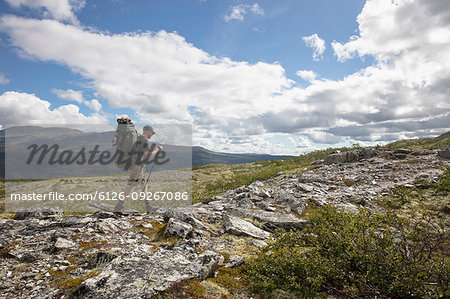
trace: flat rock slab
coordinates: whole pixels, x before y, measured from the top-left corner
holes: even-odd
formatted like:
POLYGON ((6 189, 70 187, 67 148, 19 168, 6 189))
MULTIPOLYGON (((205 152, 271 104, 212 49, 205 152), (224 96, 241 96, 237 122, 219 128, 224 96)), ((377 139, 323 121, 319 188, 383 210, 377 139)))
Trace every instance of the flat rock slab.
POLYGON ((52 218, 62 217, 63 215, 63 211, 61 208, 57 207, 35 207, 31 208, 25 209, 16 212, 14 219, 17 220, 23 220, 27 218, 35 218, 39 219, 52 218))
MULTIPOLYGON (((112 213, 114 212, 114 205, 107 204, 103 203, 95 202, 89 202, 87 205, 101 210, 104 211, 112 213)), ((133 209, 129 209, 125 208, 124 211, 125 213, 134 214, 139 214, 139 211, 133 209)))
POLYGON ((223 216, 225 231, 239 236, 249 236, 254 238, 263 240, 269 238, 271 234, 257 227, 251 223, 237 217, 225 214, 223 216))
POLYGON ((213 274, 217 268, 222 256, 212 251, 207 251, 201 254, 195 254, 187 255, 180 252, 171 250, 159 249, 145 258, 129 257, 118 257, 106 266, 98 276, 88 279, 83 283, 79 291, 82 298, 149 298, 170 287, 175 283, 194 278, 204 279, 213 274))
POLYGON ((294 215, 275 212, 272 212, 260 210, 250 210, 238 208, 229 209, 229 213, 232 215, 244 218, 250 218, 265 223, 269 223, 276 226, 280 228, 289 229, 291 228, 302 229, 309 224, 309 221, 296 218, 294 215))
POLYGON ((110 233, 119 231, 131 228, 132 224, 126 220, 117 219, 111 218, 106 218, 108 219, 103 219, 99 220, 96 224, 97 230, 103 233, 110 233))

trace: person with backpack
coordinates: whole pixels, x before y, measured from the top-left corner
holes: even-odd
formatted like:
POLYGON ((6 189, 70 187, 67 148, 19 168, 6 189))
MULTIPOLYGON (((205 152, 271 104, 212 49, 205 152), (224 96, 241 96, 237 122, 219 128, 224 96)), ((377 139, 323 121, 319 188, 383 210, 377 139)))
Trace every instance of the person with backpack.
MULTIPOLYGON (((128 196, 135 185, 140 184, 141 191, 147 194, 147 182, 144 177, 144 167, 148 164, 146 162, 153 158, 156 154, 162 150, 162 146, 155 146, 149 139, 155 134, 156 134, 151 125, 144 126, 142 135, 138 135, 129 153, 129 158, 132 162, 130 170, 131 172, 127 183, 122 192, 121 197, 125 199, 128 196)), ((124 211, 124 200, 118 200, 113 212, 118 215, 127 215, 124 211)), ((146 200, 146 212, 150 212, 151 208, 148 200, 146 200)), ((118 144, 120 143, 120 135, 117 140, 118 144)), ((132 141, 134 137, 126 137, 132 141)))

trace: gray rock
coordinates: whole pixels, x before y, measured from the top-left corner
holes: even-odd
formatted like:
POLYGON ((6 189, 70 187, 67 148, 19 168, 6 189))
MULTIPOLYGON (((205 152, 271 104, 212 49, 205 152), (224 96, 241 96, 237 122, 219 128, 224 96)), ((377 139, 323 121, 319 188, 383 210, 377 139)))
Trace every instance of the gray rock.
POLYGON ((139 258, 131 256, 118 257, 111 261, 107 266, 103 268, 100 274, 84 281, 78 291, 79 295, 84 298, 97 298, 101 299, 112 298, 149 298, 179 282, 190 279, 204 279, 213 274, 217 268, 222 256, 212 251, 207 251, 199 255, 195 254, 187 255, 181 252, 173 250, 166 250, 161 248, 156 251, 151 253, 145 258, 139 258))
POLYGON ((408 149, 397 149, 393 151, 393 153, 394 155, 399 154, 404 154, 406 155, 412 153, 412 150, 408 149))
POLYGON ((251 240, 247 242, 247 245, 252 246, 254 246, 260 248, 266 247, 268 245, 265 241, 254 239, 256 240, 251 240))
POLYGON ((272 195, 271 194, 269 190, 263 189, 264 190, 259 190, 258 194, 256 194, 260 197, 264 198, 268 198, 272 195))
POLYGON ((270 233, 263 230, 257 227, 251 223, 242 219, 226 214, 223 215, 225 231, 239 236, 243 235, 244 236, 248 236, 259 239, 266 239, 270 237, 270 233))
POLYGON ((324 163, 324 160, 317 160, 311 163, 309 164, 312 165, 320 165, 324 163))
POLYGON ((314 188, 314 187, 308 184, 301 183, 297 183, 296 186, 296 187, 299 191, 308 192, 312 192, 314 188))
POLYGON ((288 214, 273 212, 258 210, 248 210, 240 208, 233 208, 228 211, 232 215, 244 218, 250 218, 265 223, 269 223, 276 226, 280 228, 289 229, 293 228, 298 229, 302 229, 309 224, 309 221, 300 219, 291 214, 288 214))
POLYGON ((245 198, 240 201, 239 200, 238 206, 242 208, 251 209, 255 208, 255 206, 251 200, 247 198, 245 198))
POLYGON ((97 220, 91 217, 75 216, 70 216, 62 219, 61 218, 60 225, 63 227, 84 227, 88 225, 89 223, 94 222, 97 220))
POLYGON ((192 225, 189 224, 178 220, 173 218, 171 218, 168 223, 164 232, 165 237, 166 236, 174 236, 182 238, 186 238, 192 231, 192 225))
POLYGON ((359 155, 358 157, 357 151, 351 151, 347 152, 331 154, 324 159, 324 164, 329 165, 329 164, 346 163, 357 162, 359 159, 359 155))
POLYGON ((54 245, 54 248, 59 250, 64 249, 73 249, 77 247, 76 243, 70 240, 68 240, 64 238, 57 238, 57 239, 54 245))
POLYGON ((91 257, 90 256, 89 264, 90 268, 96 268, 103 267, 110 262, 116 258, 117 258, 117 255, 115 254, 110 253, 106 252, 97 252, 96 254, 91 257))
POLYGON ((438 157, 444 159, 450 159, 450 146, 448 146, 443 149, 444 150, 438 151, 438 157))
POLYGON ((237 267, 241 265, 245 262, 245 258, 238 255, 231 254, 229 257, 229 259, 228 263, 225 264, 225 267, 230 268, 232 268, 237 267))
POLYGON ((103 211, 102 210, 100 211, 96 211, 96 212, 92 214, 92 216, 97 218, 98 219, 114 218, 118 218, 120 217, 114 214, 115 213, 103 211))
MULTIPOLYGON (((94 202, 90 202, 86 205, 97 208, 103 211, 110 212, 110 213, 114 212, 114 205, 106 204, 107 203, 94 202)), ((139 214, 139 211, 132 209, 125 208, 124 211, 125 213, 132 214, 139 214)))
POLYGON ((31 208, 25 209, 16 212, 14 219, 17 220, 23 220, 27 218, 35 218, 42 219, 51 218, 55 218, 63 216, 63 211, 61 208, 57 207, 35 207, 31 208))
POLYGON ((344 152, 331 154, 324 159, 324 164, 328 165, 332 164, 341 163, 350 163, 357 162, 363 159, 368 159, 373 157, 376 156, 376 151, 372 149, 368 148, 363 148, 365 149, 344 152))
POLYGON ((200 279, 202 280, 207 278, 213 276, 214 272, 219 268, 219 264, 223 263, 224 257, 219 254, 212 251, 205 251, 204 253, 200 254, 196 260, 188 267, 198 273, 200 279))
POLYGON ((110 233, 119 231, 131 228, 132 227, 131 223, 125 220, 110 218, 106 218, 108 219, 103 219, 97 222, 96 226, 98 230, 99 231, 103 233, 110 233))
POLYGON ((251 190, 255 190, 255 191, 259 189, 257 188, 264 186, 264 184, 263 183, 259 181, 256 181, 254 182, 247 187, 251 190))
POLYGON ((375 150, 371 148, 364 148, 357 151, 360 160, 363 159, 369 159, 376 156, 377 154, 375 150))
POLYGON ((406 158, 407 154, 403 153, 394 153, 393 156, 396 160, 397 159, 402 160, 406 158))
POLYGON ((296 197, 294 193, 292 192, 281 191, 275 195, 275 202, 280 205, 288 208, 291 210, 296 211, 300 214, 304 211, 307 206, 306 202, 304 199, 296 197))

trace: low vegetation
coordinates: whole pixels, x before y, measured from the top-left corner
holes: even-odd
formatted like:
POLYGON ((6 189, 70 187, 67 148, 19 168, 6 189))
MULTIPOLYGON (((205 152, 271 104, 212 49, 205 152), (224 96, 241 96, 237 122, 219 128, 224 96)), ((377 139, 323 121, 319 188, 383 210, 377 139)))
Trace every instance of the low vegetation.
POLYGON ((446 147, 446 146, 450 146, 450 132, 446 133, 434 138, 424 138, 404 140, 397 141, 383 146, 384 149, 393 150, 403 148, 414 150, 431 150, 442 149, 446 147))
POLYGON ((252 290, 267 296, 290 297, 326 297, 330 295, 341 297, 414 297, 418 298, 444 296, 449 295, 450 271, 450 262, 448 256, 449 241, 447 233, 440 227, 431 223, 426 217, 412 223, 393 214, 381 215, 373 215, 363 209, 358 215, 338 211, 330 206, 319 210, 311 217, 312 225, 303 231, 279 232, 275 241, 263 250, 248 267, 252 290))

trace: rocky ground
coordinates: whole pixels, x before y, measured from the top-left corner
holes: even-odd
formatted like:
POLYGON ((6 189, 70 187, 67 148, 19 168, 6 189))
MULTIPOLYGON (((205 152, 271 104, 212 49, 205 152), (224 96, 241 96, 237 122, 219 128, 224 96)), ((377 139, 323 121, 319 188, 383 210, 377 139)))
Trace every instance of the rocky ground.
MULTIPOLYGON (((435 151, 383 150, 362 149, 357 151, 333 154, 296 174, 285 175, 280 173, 277 178, 241 187, 188 207, 172 208, 158 208, 150 214, 121 217, 105 211, 99 211, 89 215, 64 217, 62 210, 55 208, 36 208, 16 213, 15 219, 0 219, 0 298, 58 298, 75 296, 86 298, 149 298, 169 288, 178 282, 193 279, 201 281, 214 276, 221 267, 233 268, 247 261, 261 248, 265 246, 277 229, 301 229, 308 224, 307 215, 309 210, 315 207, 330 204, 356 214, 362 206, 377 212, 383 212, 383 207, 379 204, 397 184, 409 189, 421 188, 438 180, 443 165, 449 165, 448 154, 435 151)), ((207 285, 209 294, 214 298, 229 294, 229 291, 209 281, 207 285)), ((447 197, 439 204, 444 208, 450 206, 450 201, 447 197)), ((443 219, 448 228, 449 219, 443 219)))

